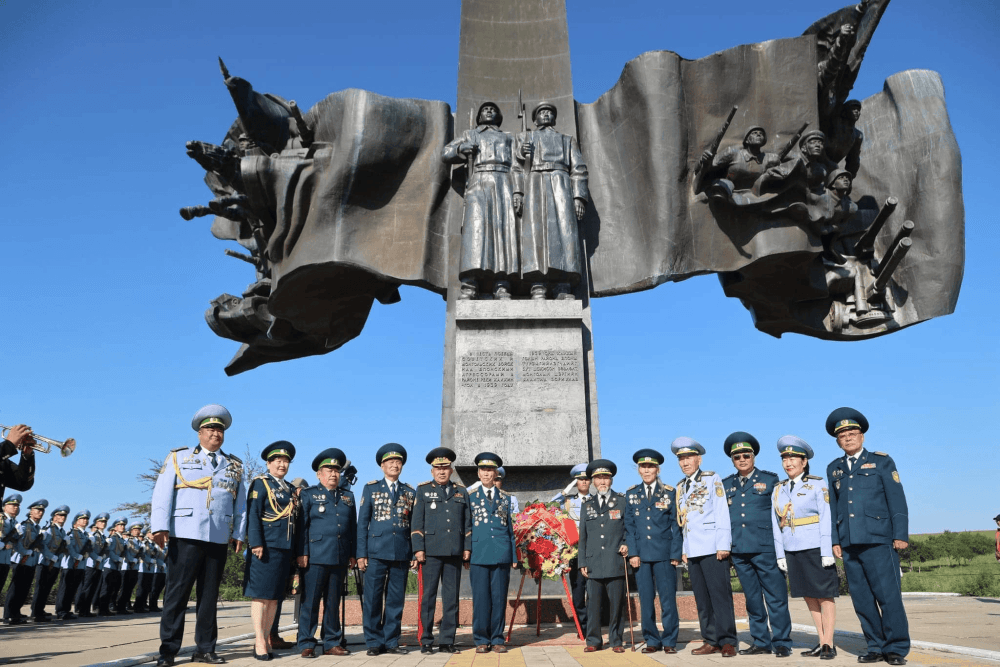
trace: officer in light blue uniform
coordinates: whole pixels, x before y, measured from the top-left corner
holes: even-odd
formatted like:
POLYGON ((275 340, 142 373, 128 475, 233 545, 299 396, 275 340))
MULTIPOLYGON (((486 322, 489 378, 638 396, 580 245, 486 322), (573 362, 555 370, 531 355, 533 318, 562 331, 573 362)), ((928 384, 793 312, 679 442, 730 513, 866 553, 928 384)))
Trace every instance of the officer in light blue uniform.
POLYGON ((510 495, 495 486, 496 469, 502 465, 502 458, 491 452, 483 452, 475 457, 481 486, 470 494, 469 500, 472 522, 472 541, 470 575, 473 597, 473 637, 477 653, 497 652, 506 653, 504 626, 507 595, 511 568, 517 566, 518 561, 516 544, 513 532, 513 517, 510 495))
MULTIPOLYGON (((510 499, 512 515, 515 516, 520 513, 519 502, 517 497, 512 493, 507 492, 510 499)), ((506 472, 503 466, 497 468, 497 487, 502 489, 503 486, 506 480, 506 472)))
MULTIPOLYGON (((16 518, 19 512, 22 499, 22 495, 14 493, 6 497, 3 501, 3 508, 0 514, 0 582, 6 582, 10 567, 14 544, 19 536, 16 518)), ((4 584, 0 584, 1 589, 4 584)))
POLYGON ((107 551, 107 537, 103 534, 111 515, 104 512, 95 517, 90 534, 88 535, 89 547, 86 562, 86 571, 75 602, 77 616, 88 618, 93 617, 92 607, 95 603, 100 591, 103 561, 107 551))
POLYGON ((409 570, 416 567, 411 547, 411 518, 417 495, 413 487, 398 481, 407 457, 404 446, 389 442, 376 452, 376 462, 383 470, 385 477, 365 484, 359 508, 357 548, 358 566, 364 573, 364 612, 363 623, 368 655, 373 656, 382 653, 405 654, 407 650, 399 646, 406 583, 409 570), (384 621, 382 612, 384 591, 385 595, 385 608, 384 621))
POLYGON ((27 619, 19 611, 25 603, 29 594, 39 556, 42 529, 40 523, 48 504, 47 500, 41 499, 28 505, 28 516, 18 527, 19 538, 14 542, 11 556, 12 576, 6 597, 4 619, 10 625, 25 623, 27 619))
POLYGON ((85 575, 87 554, 90 548, 90 541, 86 531, 91 515, 90 510, 83 510, 76 513, 73 517, 71 528, 67 533, 67 550, 60 560, 61 574, 56 603, 56 617, 61 620, 71 620, 77 617, 70 609, 85 575))
POLYGON ((301 508, 300 525, 297 531, 299 567, 303 569, 302 602, 299 610, 297 648, 303 657, 316 657, 317 651, 316 633, 320 601, 324 604, 324 614, 319 653, 330 655, 350 655, 344 644, 343 620, 340 616, 341 606, 341 588, 348 569, 356 565, 357 509, 354 494, 340 488, 340 474, 347 460, 344 452, 337 448, 328 448, 314 458, 311 468, 317 473, 318 483, 302 490, 300 494, 301 508))
MULTIPOLYGON (((191 426, 198 436, 197 446, 176 448, 167 456, 154 488, 151 515, 154 540, 162 548, 167 547, 168 573, 160 631, 161 641, 157 666, 173 664, 175 656, 180 649, 184 628, 184 613, 192 588, 197 580, 201 598, 216 601, 225 566, 228 544, 240 552, 246 529, 247 516, 246 507, 247 492, 242 460, 221 450, 226 430, 232 425, 232 416, 224 406, 212 404, 200 409, 191 420, 191 426)), ((213 664, 224 662, 215 652, 218 630, 215 604, 198 604, 195 637, 196 650, 191 661, 213 664)))
POLYGON ((113 523, 108 537, 105 555, 102 565, 102 577, 100 591, 98 599, 98 616, 107 616, 116 614, 116 603, 122 580, 121 572, 127 545, 124 533, 128 521, 124 518, 119 518, 113 523))
POLYGON ((683 551, 697 605, 700 628, 704 644, 691 652, 697 656, 720 652, 725 657, 735 656, 738 646, 729 570, 729 558, 732 540, 729 510, 721 477, 713 471, 700 470, 701 458, 705 451, 703 445, 688 437, 679 437, 673 441, 671 447, 685 476, 677 483, 676 504, 679 524, 683 531, 683 551))
POLYGON ((42 531, 39 560, 36 566, 36 578, 34 595, 32 605, 32 612, 35 622, 49 622, 52 617, 45 609, 48 598, 59 574, 61 558, 67 552, 66 534, 63 527, 71 510, 68 506, 63 505, 56 508, 50 513, 50 521, 42 531))
POLYGON ((156 613, 162 612, 159 603, 160 596, 163 591, 166 580, 166 550, 162 548, 153 541, 152 548, 155 549, 155 566, 149 600, 149 611, 156 613))
POLYGON ((128 531, 125 537, 125 551, 123 555, 121 566, 121 587, 117 599, 116 610, 119 615, 129 615, 133 613, 131 601, 133 592, 137 584, 142 556, 141 534, 143 526, 141 522, 133 522, 128 527, 128 531))
POLYGON ((653 449, 641 449, 632 456, 637 465, 642 481, 626 490, 625 529, 630 563, 636 572, 636 581, 640 599, 643 637, 646 643, 643 653, 654 653, 662 649, 669 654, 676 653, 676 645, 679 629, 679 619, 676 602, 676 567, 682 559, 683 540, 676 516, 676 488, 659 481, 660 467, 664 460, 663 454, 653 449), (660 596, 662 632, 658 629, 655 614, 655 600, 658 592, 660 596))
MULTIPOLYGON (((564 490, 554 496, 550 501, 558 503, 569 514, 570 518, 579 523, 582 504, 591 496, 591 482, 587 475, 587 463, 580 463, 573 467, 570 472, 572 480, 564 490)), ((573 558, 569 564, 569 579, 572 592, 572 600, 581 628, 585 628, 587 620, 586 601, 586 585, 587 579, 580 574, 579 569, 578 558, 573 558)))
POLYGON ((868 419, 856 409, 845 407, 833 411, 827 419, 826 428, 846 454, 831 462, 827 468, 827 480, 830 486, 834 552, 842 555, 853 604, 867 641, 869 653, 858 660, 865 662, 877 662, 880 658, 893 665, 903 665, 910 648, 908 623, 901 597, 901 583, 898 550, 908 547, 908 508, 900 477, 893 459, 884 452, 871 452, 864 447, 865 434, 869 427, 868 419))
POLYGON ((731 558, 744 592, 752 642, 751 647, 738 651, 742 655, 755 655, 773 652, 779 658, 791 656, 791 628, 786 581, 777 565, 777 558, 784 556, 780 532, 772 519, 772 493, 780 478, 776 474, 756 468, 755 459, 760 450, 759 442, 749 432, 737 431, 727 437, 722 447, 738 471, 723 480, 730 513, 732 540, 731 558))
POLYGON ((158 548, 152 540, 152 534, 149 525, 142 525, 141 553, 139 566, 138 583, 136 589, 135 603, 133 609, 137 613, 147 613, 149 609, 149 600, 156 564, 156 555, 158 548))

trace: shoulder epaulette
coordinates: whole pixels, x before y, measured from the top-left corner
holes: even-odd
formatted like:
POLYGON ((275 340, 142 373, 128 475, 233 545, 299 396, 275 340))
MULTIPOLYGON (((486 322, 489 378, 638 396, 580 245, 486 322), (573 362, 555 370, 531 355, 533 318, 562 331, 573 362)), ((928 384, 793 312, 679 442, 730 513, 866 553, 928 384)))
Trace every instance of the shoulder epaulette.
POLYGON ((624 493, 619 492, 615 491, 613 492, 615 493, 621 497, 624 497, 624 493))
POLYGON ((381 480, 377 479, 369 482, 365 485, 370 485, 377 484, 381 482, 381 480))
POLYGON ((238 457, 234 455, 230 454, 226 454, 224 455, 228 457, 227 458, 231 459, 242 465, 243 461, 238 457))
POLYGON ((688 478, 686 477, 687 476, 683 477, 678 481, 677 485, 679 486, 684 483, 684 481, 688 478))
POLYGON ((412 490, 415 487, 413 487, 409 484, 405 482, 399 482, 400 486, 408 488, 412 490))
POLYGON ((764 470, 762 469, 758 469, 758 472, 768 475, 776 477, 778 477, 778 475, 777 474, 770 471, 764 470))
POLYGON ((505 491, 501 489, 497 489, 501 497, 506 497, 510 495, 510 493, 506 492, 505 491))
POLYGON ((433 480, 428 480, 418 484, 418 487, 426 485, 434 483, 433 482, 433 480))
POLYGON ((702 474, 703 477, 707 476, 711 476, 717 474, 713 471, 708 470, 704 470, 703 469, 702 474))
POLYGON ((876 455, 888 457, 889 456, 887 453, 879 451, 877 451, 871 452, 876 455))
POLYGON ((171 453, 182 451, 189 449, 188 445, 183 447, 181 447, 174 449, 171 450, 171 453))
POLYGON ((809 474, 811 475, 805 475, 805 479, 819 480, 823 480, 824 478, 820 476, 813 475, 809 474))
POLYGON ((629 491, 639 488, 641 485, 641 483, 640 483, 632 486, 627 489, 629 491))
POLYGON ((259 480, 263 480, 265 477, 264 473, 253 478, 253 481, 259 480))
POLYGON ((675 491, 675 487, 673 487, 669 485, 664 483, 663 485, 666 490, 670 492, 671 492, 675 491))
POLYGON ((786 480, 782 480, 779 482, 779 486, 787 484, 790 480, 788 479, 784 479, 786 480))
POLYGON ((722 479, 723 482, 728 482, 729 480, 734 478, 738 473, 733 473, 723 478, 722 479))
POLYGON ((466 488, 466 485, 460 482, 454 482, 455 486, 457 487, 466 488))

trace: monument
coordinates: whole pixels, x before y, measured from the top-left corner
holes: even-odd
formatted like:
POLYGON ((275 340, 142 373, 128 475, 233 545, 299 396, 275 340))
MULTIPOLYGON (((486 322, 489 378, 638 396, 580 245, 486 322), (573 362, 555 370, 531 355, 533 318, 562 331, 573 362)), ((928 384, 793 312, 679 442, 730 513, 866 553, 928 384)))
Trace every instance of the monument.
POLYGON ((593 103, 573 99, 565 3, 559 0, 462 1, 457 110, 443 102, 390 98, 354 88, 331 94, 306 112, 278 95, 260 93, 221 67, 239 116, 218 145, 189 141, 188 154, 203 166, 214 200, 180 211, 186 219, 213 214, 212 233, 245 249, 225 252, 254 265, 255 279, 240 296, 221 295, 205 315, 214 332, 242 344, 225 371, 233 375, 266 363, 330 352, 361 333, 372 304, 399 301, 399 285, 416 285, 441 294, 447 301, 441 442, 459 453, 458 474, 471 482, 473 454, 488 448, 504 457, 511 489, 525 500, 548 497, 564 485, 569 467, 600 455, 591 299, 633 292, 715 272, 726 295, 741 299, 759 330, 778 337, 787 332, 850 342, 885 335, 954 310, 965 265, 960 153, 950 126, 939 75, 918 69, 887 78, 884 90, 864 99, 849 98, 861 63, 889 0, 867 0, 822 18, 797 37, 739 46, 691 62, 669 51, 645 52, 626 64, 618 82, 593 103))

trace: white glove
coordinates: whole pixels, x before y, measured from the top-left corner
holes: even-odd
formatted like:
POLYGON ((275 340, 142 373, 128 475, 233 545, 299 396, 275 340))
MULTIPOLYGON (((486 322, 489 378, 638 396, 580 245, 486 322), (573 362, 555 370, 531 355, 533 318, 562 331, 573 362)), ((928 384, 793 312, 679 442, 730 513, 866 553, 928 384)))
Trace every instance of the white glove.
POLYGON ((836 559, 832 556, 828 557, 822 557, 822 565, 824 568, 834 566, 836 561, 836 559))
POLYGON ((777 565, 780 570, 787 573, 787 566, 786 559, 784 558, 778 558, 777 561, 777 565))

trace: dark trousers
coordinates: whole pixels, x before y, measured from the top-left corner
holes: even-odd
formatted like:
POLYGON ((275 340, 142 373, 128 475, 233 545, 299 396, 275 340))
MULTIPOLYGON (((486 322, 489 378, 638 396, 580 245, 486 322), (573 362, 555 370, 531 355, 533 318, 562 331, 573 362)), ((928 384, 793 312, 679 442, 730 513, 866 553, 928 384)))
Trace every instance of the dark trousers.
POLYGON ((77 597, 75 605, 77 614, 90 613, 92 608, 100 591, 101 577, 102 570, 98 567, 87 567, 83 578, 83 582, 78 591, 77 597))
POLYGON ((59 584, 55 609, 57 616, 63 616, 71 612, 71 608, 79 588, 84 579, 85 573, 83 566, 78 565, 78 569, 66 569, 62 570, 62 576, 59 584))
POLYGON ((901 585, 898 553, 889 544, 879 545, 854 545, 842 548, 844 565, 853 605, 862 627, 870 652, 886 654, 893 653, 905 656, 910 652, 910 642, 907 619, 901 596, 901 585))
POLYGON ((775 647, 784 647, 791 648, 792 644, 790 639, 791 623, 788 606, 788 592, 785 578, 777 566, 776 554, 772 553, 732 553, 731 558, 744 592, 750 632, 754 645, 768 649, 775 647))
POLYGON ((666 646, 674 647, 677 641, 679 626, 679 619, 676 602, 676 568, 668 561, 658 561, 654 562, 642 561, 636 572, 636 579, 641 609, 642 636, 647 646, 655 648, 666 646), (661 613, 662 632, 658 629, 655 614, 655 597, 659 594, 661 613))
POLYGON ((35 565, 15 564, 13 571, 12 579, 7 593, 5 606, 4 619, 22 619, 21 608, 26 603, 35 574, 35 565))
POLYGON ((601 646, 603 642, 601 627, 601 607, 603 596, 607 594, 609 602, 609 643, 611 647, 622 646, 624 625, 623 620, 625 581, 625 577, 597 578, 587 578, 587 591, 588 601, 586 635, 586 642, 588 646, 601 646))
POLYGON ((60 572, 60 568, 56 565, 44 565, 40 564, 36 566, 36 584, 32 607, 33 616, 37 618, 45 616, 45 607, 49 596, 60 572))
POLYGON ((688 559, 690 579, 696 602, 702 639, 714 647, 728 644, 736 648, 738 644, 735 623, 735 617, 729 573, 729 560, 718 561, 715 553, 688 559))
POLYGON ((320 652, 324 652, 336 646, 341 646, 344 639, 344 634, 340 612, 341 589, 347 567, 343 565, 325 565, 310 563, 304 571, 300 571, 302 586, 302 599, 299 612, 297 642, 297 651, 316 647, 315 633, 317 628, 320 601, 324 602, 324 610, 320 652))
POLYGON ((160 596, 164 588, 166 580, 166 572, 155 572, 153 576, 149 600, 149 605, 151 610, 155 611, 159 611, 159 602, 160 596))
MULTIPOLYGON (((0 594, 2 594, 5 585, 7 580, 7 577, 10 571, 10 565, 6 564, 0 564, 0 594)), ((0 548, 2 548, 2 544, 0 544, 0 548)))
POLYGON ((138 581, 136 591, 136 598, 133 610, 137 612, 143 612, 148 611, 149 605, 149 597, 151 590, 153 576, 153 572, 144 572, 138 574, 138 581))
POLYGON ((434 641, 433 629, 437 595, 439 583, 441 587, 442 611, 439 639, 439 644, 454 645, 458 616, 459 592, 463 559, 459 556, 427 556, 425 563, 421 565, 423 582, 423 596, 420 602, 420 611, 423 634, 419 639, 421 646, 431 646, 434 641))
POLYGON ((569 564, 570 567, 568 575, 572 594, 572 602, 580 624, 581 629, 586 630, 587 624, 586 590, 587 578, 580 573, 577 559, 572 559, 569 564))
POLYGON ((203 653, 214 652, 218 636, 217 617, 217 600, 227 555, 227 544, 180 538, 170 538, 167 555, 168 571, 160 629, 161 644, 159 650, 161 656, 175 656, 181 648, 184 629, 184 613, 189 600, 192 587, 196 587, 197 600, 195 637, 196 651, 203 653))
POLYGON ((475 645, 505 645, 504 628, 507 598, 511 569, 510 562, 491 565, 482 565, 472 564, 470 568, 470 579, 473 595, 473 637, 475 645))
POLYGON ((119 570, 111 568, 105 568, 102 572, 100 588, 100 592, 98 596, 98 613, 102 615, 109 615, 116 602, 118 593, 121 585, 122 574, 119 570))
POLYGON ((135 570, 126 570, 121 573, 121 589, 117 598, 116 609, 119 613, 127 612, 130 607, 132 594, 137 582, 139 573, 135 570))
POLYGON ((369 558, 364 580, 364 603, 363 626, 367 648, 393 648, 398 647, 401 629, 401 620, 410 561, 393 561, 374 558, 369 558), (385 613, 383 622, 383 595, 385 595, 385 613))

